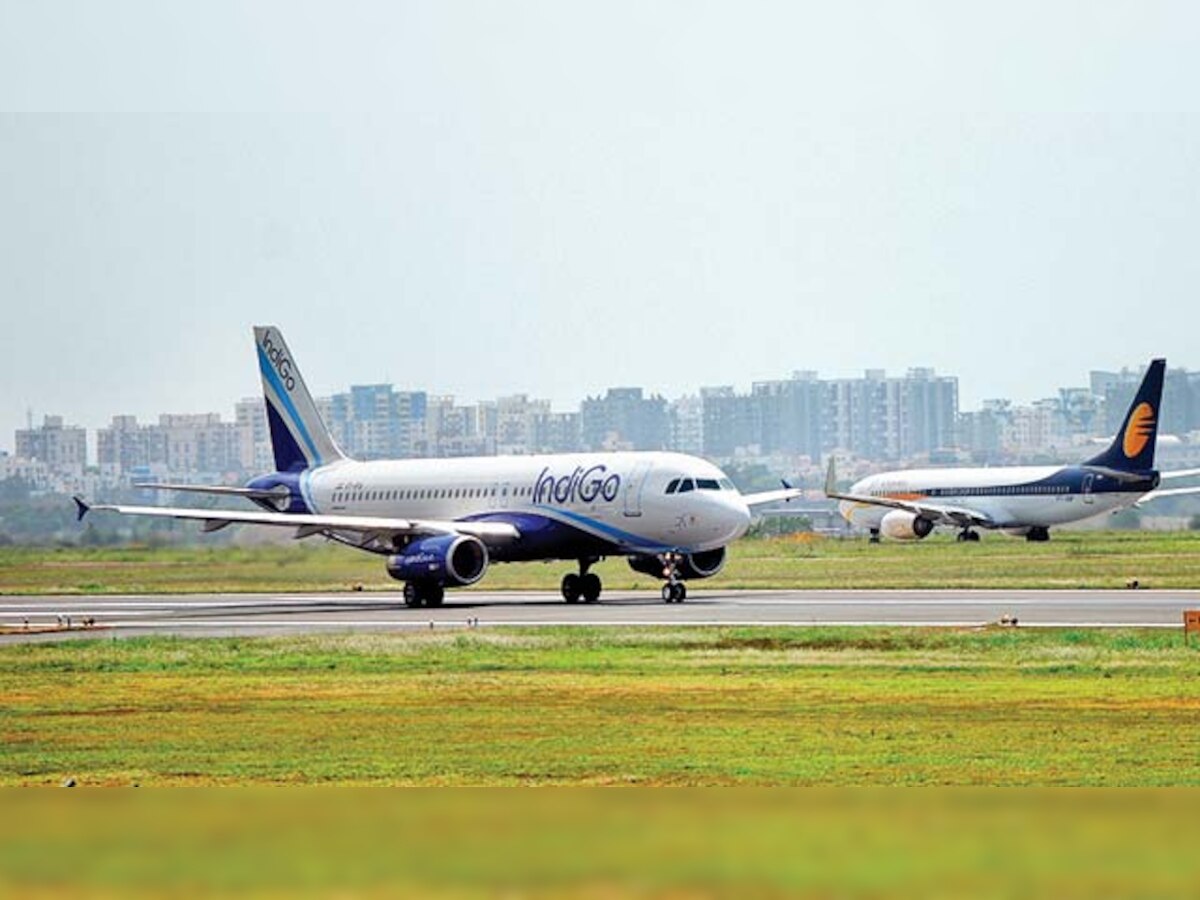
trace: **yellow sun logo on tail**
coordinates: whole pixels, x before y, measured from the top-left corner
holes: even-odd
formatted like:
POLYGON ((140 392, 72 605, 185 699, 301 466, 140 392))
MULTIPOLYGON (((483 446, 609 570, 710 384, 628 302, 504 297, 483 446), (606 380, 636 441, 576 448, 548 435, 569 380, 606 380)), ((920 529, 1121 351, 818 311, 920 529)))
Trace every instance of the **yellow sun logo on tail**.
POLYGON ((1155 428, 1155 416, 1154 409, 1148 403, 1144 402, 1136 407, 1130 417, 1123 436, 1123 451, 1126 457, 1130 459, 1136 458, 1143 450, 1155 428))

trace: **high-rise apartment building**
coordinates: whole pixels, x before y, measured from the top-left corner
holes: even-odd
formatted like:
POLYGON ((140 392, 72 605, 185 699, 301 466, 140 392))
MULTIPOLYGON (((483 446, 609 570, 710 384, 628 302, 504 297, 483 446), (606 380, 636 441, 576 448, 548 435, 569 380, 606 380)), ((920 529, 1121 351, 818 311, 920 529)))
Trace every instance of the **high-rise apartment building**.
POLYGON ((587 449, 595 450, 610 449, 661 450, 667 447, 669 431, 666 400, 658 395, 646 397, 640 387, 609 388, 603 397, 589 397, 582 402, 580 410, 582 437, 587 449))

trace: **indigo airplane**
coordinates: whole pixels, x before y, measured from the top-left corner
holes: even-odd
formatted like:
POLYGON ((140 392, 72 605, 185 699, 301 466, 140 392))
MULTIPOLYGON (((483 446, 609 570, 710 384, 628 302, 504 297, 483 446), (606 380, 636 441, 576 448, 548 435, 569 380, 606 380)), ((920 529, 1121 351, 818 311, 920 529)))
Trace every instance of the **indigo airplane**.
POLYGON ((1198 475, 1200 468, 1163 473, 1154 470, 1157 428, 1165 367, 1165 360, 1153 359, 1113 441, 1105 451, 1079 465, 1030 467, 931 468, 878 473, 856 482, 845 494, 837 490, 834 462, 831 458, 825 485, 825 496, 839 500, 839 511, 851 524, 869 529, 873 541, 882 535, 899 540, 919 540, 929 535, 937 525, 959 528, 959 541, 978 541, 978 528, 997 529, 1034 541, 1049 540, 1049 528, 1118 510, 1164 496, 1200 492, 1200 486, 1159 490, 1161 480, 1198 475))
POLYGON ((325 426, 279 329, 265 325, 254 330, 276 472, 253 478, 244 488, 153 483, 142 487, 240 497, 255 503, 259 510, 245 510, 89 504, 77 497, 79 519, 91 510, 199 521, 206 533, 239 523, 292 528, 296 538, 318 535, 385 557, 388 575, 404 583, 404 601, 410 606, 440 606, 446 589, 479 582, 491 562, 574 560, 579 569, 562 577, 561 592, 568 603, 597 601, 602 581, 589 567, 605 556, 625 556, 634 570, 663 580, 662 600, 679 603, 686 599, 686 581, 714 576, 724 565, 727 545, 743 535, 750 525, 752 509, 802 495, 792 488, 742 495, 719 468, 697 457, 667 452, 582 453, 499 457, 358 461, 346 458, 325 426))

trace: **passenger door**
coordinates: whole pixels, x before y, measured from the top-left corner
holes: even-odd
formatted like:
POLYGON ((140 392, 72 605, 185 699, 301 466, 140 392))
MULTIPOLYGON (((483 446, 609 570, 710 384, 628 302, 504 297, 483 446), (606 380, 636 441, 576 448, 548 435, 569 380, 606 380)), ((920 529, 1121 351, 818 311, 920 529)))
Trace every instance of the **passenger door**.
POLYGON ((642 494, 647 477, 652 467, 652 463, 648 461, 642 461, 635 464, 625 483, 624 498, 624 515, 628 517, 640 517, 642 513, 642 494))

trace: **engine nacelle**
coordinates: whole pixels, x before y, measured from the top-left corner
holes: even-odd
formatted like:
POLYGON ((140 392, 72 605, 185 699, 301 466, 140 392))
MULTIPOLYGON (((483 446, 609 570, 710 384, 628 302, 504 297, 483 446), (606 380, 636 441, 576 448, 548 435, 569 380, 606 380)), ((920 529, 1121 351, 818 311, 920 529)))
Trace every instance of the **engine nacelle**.
POLYGON ((934 530, 934 522, 922 516, 902 510, 892 510, 885 514, 880 523, 880 530, 882 534, 891 539, 904 541, 919 540, 928 536, 934 530))
POLYGON ((481 539, 468 535, 438 535, 416 540, 407 545, 401 553, 387 557, 387 572, 392 578, 403 581, 430 582, 442 585, 466 586, 477 582, 486 571, 489 561, 487 550, 481 539))
MULTIPOLYGON (((723 567, 726 559, 726 548, 722 548, 685 555, 677 567, 677 574, 681 579, 686 580, 709 578, 719 573, 723 567)), ((628 564, 635 571, 660 579, 664 578, 662 561, 656 556, 633 556, 628 558, 628 564)))

